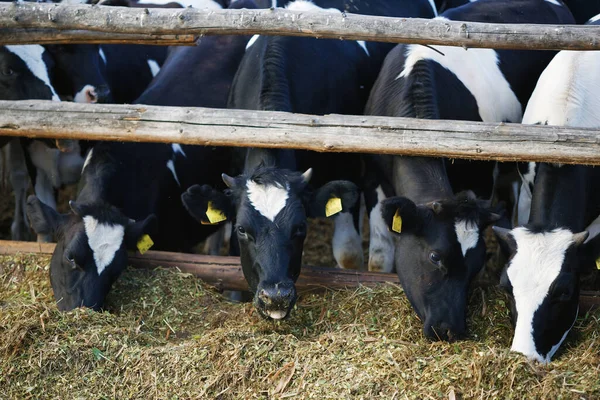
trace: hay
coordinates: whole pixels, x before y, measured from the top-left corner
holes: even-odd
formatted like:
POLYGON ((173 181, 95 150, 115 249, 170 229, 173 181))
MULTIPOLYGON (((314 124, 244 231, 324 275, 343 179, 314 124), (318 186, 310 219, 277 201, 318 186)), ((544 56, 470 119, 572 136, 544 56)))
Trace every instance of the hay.
POLYGON ((554 362, 548 367, 530 363, 520 356, 509 352, 511 329, 503 295, 494 289, 476 289, 471 296, 469 322, 472 334, 468 341, 452 343, 432 343, 422 338, 420 321, 416 318, 400 288, 391 286, 377 288, 303 295, 290 320, 277 323, 260 320, 249 304, 232 304, 190 275, 169 271, 127 270, 109 297, 109 312, 97 313, 82 309, 60 314, 54 305, 47 270, 48 258, 30 256, 0 257, 0 398, 166 398, 236 398, 453 398, 600 398, 600 358, 599 311, 582 316, 554 362))

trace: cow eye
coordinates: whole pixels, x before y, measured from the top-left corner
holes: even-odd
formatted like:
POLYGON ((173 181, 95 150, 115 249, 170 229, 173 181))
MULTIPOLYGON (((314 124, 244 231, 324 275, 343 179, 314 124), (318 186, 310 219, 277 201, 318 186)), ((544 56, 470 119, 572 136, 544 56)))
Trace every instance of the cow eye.
POLYGON ((4 67, 6 68, 2 68, 1 72, 3 76, 12 76, 14 74, 14 70, 10 69, 12 68, 4 67))
POLYGON ((436 266, 440 264, 442 260, 441 256, 436 252, 435 251, 431 251, 429 255, 429 259, 432 263, 436 265, 436 266))
POLYGON ((245 236, 246 235, 246 231, 244 227, 242 226, 238 226, 237 229, 237 233, 242 236, 245 236))

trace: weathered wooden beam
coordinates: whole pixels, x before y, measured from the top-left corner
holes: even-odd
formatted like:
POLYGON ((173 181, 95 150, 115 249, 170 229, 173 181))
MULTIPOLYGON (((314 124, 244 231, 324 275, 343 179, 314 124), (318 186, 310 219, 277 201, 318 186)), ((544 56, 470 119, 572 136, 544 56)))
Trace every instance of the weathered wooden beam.
MULTIPOLYGON (((248 290, 248 286, 242 272, 239 257, 224 257, 154 251, 149 251, 142 255, 136 252, 129 252, 129 263, 134 267, 151 269, 159 267, 176 268, 181 271, 193 274, 209 284, 223 290, 248 290)), ((299 291, 313 290, 319 288, 339 289, 355 287, 359 285, 370 286, 389 283, 399 283, 397 275, 371 272, 361 272, 342 269, 304 266, 296 286, 299 291)), ((0 254, 4 255, 21 253, 28 254, 52 255, 55 244, 45 243, 9 241, 0 240, 0 254)))
MULTIPOLYGON (((248 286, 241 270, 239 258, 235 257, 222 257, 155 251, 149 251, 142 256, 138 253, 130 252, 129 257, 130 264, 137 268, 153 269, 158 267, 175 268, 183 272, 190 273, 211 285, 224 290, 248 290, 248 286)), ((296 287, 299 292, 325 288, 330 289, 340 289, 356 287, 360 285, 372 287, 383 284, 400 284, 396 274, 392 274, 369 272, 362 272, 333 268, 303 266, 296 287)), ((56 245, 49 243, 21 242, 0 240, 0 255, 25 254, 51 255, 56 245)), ((583 313, 590 309, 600 307, 600 292, 594 291, 582 291, 580 295, 580 308, 583 313)))
POLYGON ((193 46, 196 44, 197 36, 191 35, 164 35, 130 34, 108 33, 81 30, 79 31, 48 29, 4 29, 0 28, 0 43, 7 45, 14 45, 34 43, 41 44, 127 44, 160 45, 169 46, 173 45, 186 46, 193 46))
POLYGON ((426 120, 386 117, 333 115, 319 116, 277 112, 136 105, 99 105, 30 100, 32 101, 0 101, 0 136, 20 136, 44 138, 177 143, 194 145, 304 149, 322 152, 352 152, 509 161, 543 161, 561 163, 600 165, 600 130, 500 123, 494 124, 460 121, 426 120))
MULTIPOLYGON (((339 14, 292 11, 283 9, 267 10, 203 10, 190 8, 180 9, 148 9, 117 7, 28 3, 0 3, 0 26, 5 29, 0 34, 0 44, 17 43, 18 38, 8 33, 10 29, 53 29, 65 31, 62 37, 81 38, 81 29, 105 34, 97 37, 97 41, 104 40, 111 34, 180 35, 250 34, 278 35, 404 43, 429 44, 506 49, 549 49, 600 50, 600 26, 568 26, 521 24, 496 24, 454 21, 380 17, 351 14, 339 14)), ((27 43, 48 43, 48 39, 42 35, 38 37, 32 34, 26 38, 27 43)), ((90 33, 85 39, 91 39, 90 33)))

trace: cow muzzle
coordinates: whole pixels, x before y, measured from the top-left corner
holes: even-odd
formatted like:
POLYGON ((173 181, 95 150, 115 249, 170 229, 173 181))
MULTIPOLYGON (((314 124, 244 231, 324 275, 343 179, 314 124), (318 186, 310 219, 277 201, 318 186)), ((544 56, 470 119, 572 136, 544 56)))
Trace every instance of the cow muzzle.
POLYGON ((278 320, 282 319, 288 316, 295 303, 297 297, 294 283, 290 281, 291 282, 287 282, 265 285, 260 285, 255 295, 254 304, 258 311, 263 317, 278 320))
POLYGON ((436 341, 454 341, 463 338, 466 333, 466 324, 464 320, 458 321, 452 321, 452 322, 436 320, 431 318, 427 318, 424 327, 424 334, 428 339, 436 341))

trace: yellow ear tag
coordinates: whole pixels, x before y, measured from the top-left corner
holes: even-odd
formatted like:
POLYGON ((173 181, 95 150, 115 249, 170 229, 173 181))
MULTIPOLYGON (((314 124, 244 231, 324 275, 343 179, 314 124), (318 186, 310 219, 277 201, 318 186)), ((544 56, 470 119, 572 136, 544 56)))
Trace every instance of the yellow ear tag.
POLYGON ((595 262, 597 269, 600 270, 600 258, 598 258, 595 262))
POLYGON ((139 251, 142 255, 150 249, 154 244, 154 243, 148 234, 144 234, 137 243, 137 247, 139 251))
POLYGON ((399 209, 397 209, 393 218, 392 225, 392 231, 399 233, 401 233, 402 227, 402 219, 399 213, 399 209))
POLYGON ((340 198, 336 197, 331 197, 326 204, 325 209, 325 213, 326 217, 329 217, 338 213, 342 211, 342 202, 340 198))
POLYGON ((215 224, 226 220, 227 218, 222 211, 212 207, 212 202, 209 201, 206 213, 206 215, 210 223, 211 224, 215 224))

